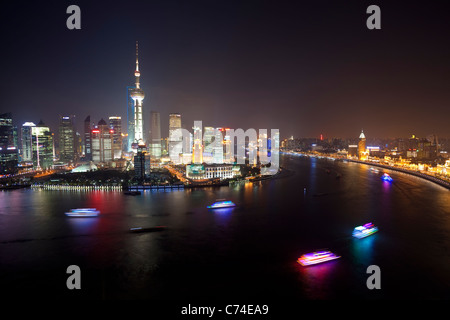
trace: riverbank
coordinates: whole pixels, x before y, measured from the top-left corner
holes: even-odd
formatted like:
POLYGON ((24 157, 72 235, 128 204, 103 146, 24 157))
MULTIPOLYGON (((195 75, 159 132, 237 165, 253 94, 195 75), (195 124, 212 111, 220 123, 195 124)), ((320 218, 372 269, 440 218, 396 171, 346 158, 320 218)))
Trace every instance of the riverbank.
POLYGON ((101 190, 105 190, 122 191, 124 187, 117 185, 99 185, 95 186, 89 185, 67 185, 47 184, 35 184, 30 186, 32 189, 49 190, 63 190, 80 191, 101 190))
POLYGON ((389 166, 387 165, 376 163, 360 161, 361 160, 346 159, 347 161, 372 166, 374 166, 390 170, 401 172, 419 177, 435 183, 440 185, 448 189, 450 189, 450 182, 419 172, 417 172, 401 168, 389 166))

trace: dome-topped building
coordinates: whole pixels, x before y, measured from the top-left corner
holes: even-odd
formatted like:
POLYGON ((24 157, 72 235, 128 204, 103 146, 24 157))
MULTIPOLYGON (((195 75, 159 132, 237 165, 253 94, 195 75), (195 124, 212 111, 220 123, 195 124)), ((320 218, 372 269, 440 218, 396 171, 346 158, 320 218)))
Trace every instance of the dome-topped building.
POLYGON ((360 136, 359 135, 359 139, 366 139, 364 133, 362 129, 360 136))
POLYGON ((358 150, 358 158, 361 160, 366 160, 367 158, 366 145, 366 138, 364 133, 362 129, 360 136, 359 135, 358 150))

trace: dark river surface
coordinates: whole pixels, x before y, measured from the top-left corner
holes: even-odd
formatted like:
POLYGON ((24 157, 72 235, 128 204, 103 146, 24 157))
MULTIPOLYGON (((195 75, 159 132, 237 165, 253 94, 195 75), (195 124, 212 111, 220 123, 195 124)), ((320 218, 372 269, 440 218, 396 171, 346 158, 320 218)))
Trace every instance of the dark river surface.
POLYGON ((431 182, 402 173, 380 169, 374 173, 368 165, 287 155, 281 155, 281 166, 294 172, 286 177, 228 187, 163 191, 146 191, 138 196, 127 196, 118 191, 50 191, 26 189, 0 192, 0 289, 8 298, 56 299, 135 299, 195 301, 199 300, 268 302, 273 301, 298 301, 316 299, 450 299, 450 191, 431 182), (342 258, 320 265, 303 267, 295 261, 302 254, 325 248, 339 254, 342 258), (351 236, 354 227, 371 221, 379 227, 379 232, 360 241, 351 236), (70 290, 66 288, 67 268, 72 264, 81 268, 81 290, 70 290), (69 218, 64 215, 70 208, 93 207, 102 211, 97 218, 69 218), (369 276, 367 269, 371 264, 380 267, 381 289, 368 289, 366 282, 369 276), (205 207, 217 199, 229 199, 238 204, 236 208, 211 211, 205 207), (134 234, 127 232, 131 227, 167 226, 162 232, 134 234), (379 176, 386 171, 395 179, 392 183, 382 181, 379 176))

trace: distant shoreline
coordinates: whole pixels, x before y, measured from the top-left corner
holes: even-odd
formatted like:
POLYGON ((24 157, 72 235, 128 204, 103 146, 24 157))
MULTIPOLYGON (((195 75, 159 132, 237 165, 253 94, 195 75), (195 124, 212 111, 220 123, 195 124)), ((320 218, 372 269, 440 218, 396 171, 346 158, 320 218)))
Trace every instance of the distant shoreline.
MULTIPOLYGON (((323 157, 332 158, 336 160, 352 162, 366 165, 370 166, 374 166, 386 169, 400 172, 412 175, 435 183, 450 190, 450 182, 441 179, 422 173, 391 166, 377 163, 368 162, 357 160, 345 158, 337 158, 330 156, 320 156, 323 157)), ((304 153, 299 154, 310 157, 315 157, 317 156, 304 153)), ((283 153, 289 155, 292 153, 284 151, 283 153)))

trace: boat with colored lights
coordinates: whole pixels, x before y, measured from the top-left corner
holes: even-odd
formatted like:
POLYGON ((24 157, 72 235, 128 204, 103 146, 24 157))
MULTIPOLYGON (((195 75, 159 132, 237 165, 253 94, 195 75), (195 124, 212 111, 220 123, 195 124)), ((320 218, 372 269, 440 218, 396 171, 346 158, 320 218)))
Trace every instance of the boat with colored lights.
POLYGON ((71 217, 95 217, 99 215, 100 213, 100 211, 94 208, 78 208, 76 209, 72 209, 68 212, 64 213, 68 216, 71 217))
POLYGON ((393 180, 391 176, 390 178, 390 175, 386 173, 384 173, 381 178, 384 182, 385 181, 392 182, 393 180))
POLYGON ((367 223, 362 226, 355 227, 352 234, 353 236, 359 239, 361 239, 371 235, 377 232, 378 231, 378 227, 377 227, 371 223, 367 223))
POLYGON ((234 207, 236 206, 232 201, 228 200, 219 200, 215 202, 211 205, 206 207, 209 209, 214 209, 225 208, 234 207))
POLYGON ((340 258, 340 256, 338 256, 330 251, 324 250, 323 251, 319 251, 305 254, 298 258, 297 262, 303 266, 307 266, 322 263, 340 258))

